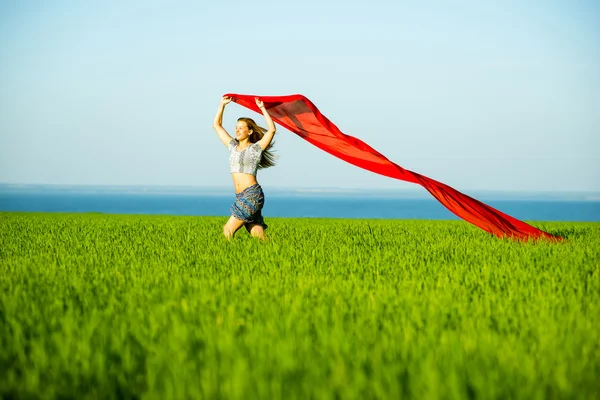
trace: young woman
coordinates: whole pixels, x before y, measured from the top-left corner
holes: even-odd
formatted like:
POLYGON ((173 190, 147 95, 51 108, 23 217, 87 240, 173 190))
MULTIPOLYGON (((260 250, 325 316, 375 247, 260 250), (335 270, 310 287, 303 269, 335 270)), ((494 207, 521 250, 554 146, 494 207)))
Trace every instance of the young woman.
POLYGON ((230 136, 222 126, 222 118, 225 106, 233 100, 229 97, 223 97, 214 120, 213 126, 223 144, 229 148, 229 161, 236 194, 236 200, 230 208, 232 214, 228 221, 223 228, 223 233, 228 239, 232 238, 237 230, 244 226, 252 236, 264 239, 264 231, 267 227, 261 213, 264 203, 264 194, 256 179, 257 170, 269 167, 274 165, 274 158, 269 149, 276 130, 275 126, 262 101, 255 97, 256 103, 265 118, 268 129, 261 128, 251 118, 238 118, 235 130, 235 139, 230 136))

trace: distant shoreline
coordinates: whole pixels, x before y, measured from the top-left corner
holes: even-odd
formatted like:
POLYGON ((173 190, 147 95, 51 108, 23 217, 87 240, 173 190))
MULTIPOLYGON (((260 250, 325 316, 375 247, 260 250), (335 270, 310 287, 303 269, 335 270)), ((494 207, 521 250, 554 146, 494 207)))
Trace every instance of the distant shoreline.
MULTIPOLYGON (((220 196, 230 196, 233 189, 229 186, 191 186, 175 185, 171 186, 159 185, 84 185, 50 184, 22 184, 0 183, 0 193, 75 193, 100 194, 185 195, 220 196)), ((302 188, 280 187, 264 187, 265 192, 270 196, 283 197, 355 197, 359 198, 368 197, 410 199, 425 199, 432 198, 428 192, 418 186, 414 189, 356 188, 347 188, 307 187, 302 188)), ((515 191, 463 190, 462 192, 472 197, 482 200, 510 200, 585 201, 600 202, 600 192, 586 191, 561 192, 557 191, 515 191)))

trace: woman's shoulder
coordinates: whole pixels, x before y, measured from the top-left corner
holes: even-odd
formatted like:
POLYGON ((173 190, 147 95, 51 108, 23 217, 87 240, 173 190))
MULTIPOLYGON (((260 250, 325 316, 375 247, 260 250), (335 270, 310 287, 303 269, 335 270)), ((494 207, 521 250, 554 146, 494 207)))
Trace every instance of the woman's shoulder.
POLYGON ((256 142, 251 145, 251 147, 257 152, 261 152, 263 151, 261 146, 259 142, 256 142))

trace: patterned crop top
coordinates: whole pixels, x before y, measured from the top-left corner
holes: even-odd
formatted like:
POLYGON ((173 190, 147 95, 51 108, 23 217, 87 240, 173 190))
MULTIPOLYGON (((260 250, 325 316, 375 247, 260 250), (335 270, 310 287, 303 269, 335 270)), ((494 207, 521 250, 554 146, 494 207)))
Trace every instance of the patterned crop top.
POLYGON ((229 160, 231 171, 231 173, 244 173, 254 175, 257 173, 259 163, 262 157, 262 149, 258 143, 254 143, 243 150, 239 151, 237 150, 238 140, 232 139, 229 144, 229 160))

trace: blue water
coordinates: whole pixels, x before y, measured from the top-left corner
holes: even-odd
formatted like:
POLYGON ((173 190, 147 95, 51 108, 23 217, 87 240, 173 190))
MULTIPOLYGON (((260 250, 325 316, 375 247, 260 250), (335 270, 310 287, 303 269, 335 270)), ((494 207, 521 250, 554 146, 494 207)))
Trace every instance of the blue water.
MULTIPOLYGON (((234 195, 201 195, 93 193, 54 192, 42 193, 0 193, 0 211, 69 212, 96 212, 116 214, 155 214, 209 216, 229 216, 229 205, 234 201, 234 195)), ((439 219, 444 220, 457 218, 434 199, 413 199, 384 197, 300 196, 267 196, 263 214, 265 218, 276 217, 364 218, 393 219, 439 219)), ((600 221, 600 201, 524 200, 484 200, 487 204, 518 219, 540 221, 600 221)))

